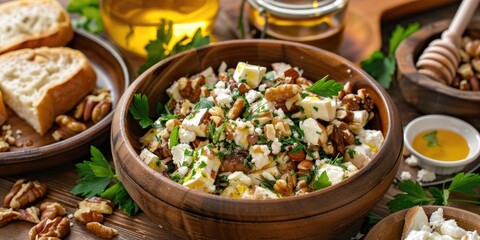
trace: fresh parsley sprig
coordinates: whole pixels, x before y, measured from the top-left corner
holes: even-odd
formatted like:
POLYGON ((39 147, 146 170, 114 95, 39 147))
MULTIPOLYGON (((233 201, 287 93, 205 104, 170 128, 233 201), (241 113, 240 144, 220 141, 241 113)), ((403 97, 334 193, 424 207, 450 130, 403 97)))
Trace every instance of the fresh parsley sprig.
POLYGON ((320 80, 316 82, 311 86, 306 89, 308 91, 317 95, 330 98, 334 96, 337 96, 339 92, 343 89, 343 85, 342 85, 338 83, 334 80, 328 80, 328 75, 326 75, 320 80))
POLYGON ((189 49, 199 47, 210 44, 210 38, 208 35, 204 37, 202 34, 201 28, 198 28, 189 42, 188 37, 184 36, 182 39, 175 43, 173 48, 168 52, 168 46, 170 45, 173 35, 173 22, 162 19, 160 24, 157 30, 157 38, 149 42, 145 47, 147 54, 147 59, 145 64, 141 65, 139 69, 139 73, 142 73, 149 68, 161 60, 168 57, 189 49))
MULTIPOLYGON (((140 93, 136 93, 138 94, 134 94, 133 103, 129 108, 129 111, 132 115, 135 120, 137 120, 142 128, 146 128, 152 126, 153 122, 155 121, 150 118, 149 110, 150 111, 149 105, 148 101, 147 96, 140 93)), ((157 109, 161 107, 158 107, 157 105, 157 109)))
POLYGON ((393 74, 395 73, 396 67, 396 63, 395 52, 400 43, 420 28, 420 23, 414 23, 405 28, 399 25, 397 25, 389 40, 389 49, 387 57, 384 53, 378 50, 372 53, 372 54, 369 58, 362 61, 361 64, 362 69, 363 69, 381 84, 385 89, 389 89, 391 84, 393 74))
POLYGON ((99 0, 71 0, 66 8, 68 12, 73 13, 77 13, 81 15, 78 19, 73 19, 72 23, 74 27, 84 29, 89 32, 97 34, 104 30, 100 12, 99 4, 99 0))
POLYGON ((454 178, 448 188, 442 187, 442 189, 435 187, 431 187, 427 190, 424 190, 418 182, 414 182, 410 180, 404 180, 398 183, 398 187, 403 193, 395 195, 393 200, 389 201, 387 204, 391 213, 418 205, 425 205, 430 204, 447 206, 449 202, 463 202, 467 203, 480 204, 480 200, 472 200, 472 198, 470 197, 479 198, 480 190, 480 174, 472 173, 465 174, 463 173, 458 173, 454 178), (468 198, 449 198, 453 192, 465 195, 468 198))
POLYGON ((109 163, 100 150, 93 146, 92 145, 90 150, 91 158, 75 165, 80 178, 77 182, 76 186, 70 191, 74 194, 89 198, 98 195, 103 198, 110 199, 119 208, 125 211, 126 214, 130 216, 139 213, 139 208, 129 195, 113 170, 109 163))

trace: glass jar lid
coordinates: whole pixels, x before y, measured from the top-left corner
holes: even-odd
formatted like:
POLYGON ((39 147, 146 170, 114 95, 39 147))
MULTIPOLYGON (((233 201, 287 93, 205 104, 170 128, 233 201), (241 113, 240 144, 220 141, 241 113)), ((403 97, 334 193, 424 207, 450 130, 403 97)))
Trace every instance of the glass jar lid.
POLYGON ((317 17, 337 11, 345 7, 348 0, 281 0, 247 0, 251 5, 261 12, 265 11, 271 14, 289 18, 304 18, 317 17))

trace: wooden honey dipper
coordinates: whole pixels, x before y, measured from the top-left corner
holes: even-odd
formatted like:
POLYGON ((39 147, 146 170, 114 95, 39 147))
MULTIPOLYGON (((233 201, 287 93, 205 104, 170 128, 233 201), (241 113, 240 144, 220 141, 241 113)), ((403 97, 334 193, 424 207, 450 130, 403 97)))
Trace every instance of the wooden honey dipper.
POLYGON ((460 56, 458 48, 460 47, 461 36, 465 30, 473 15, 479 3, 479 0, 463 0, 452 21, 448 29, 443 32, 440 39, 437 39, 431 42, 419 58, 416 65, 420 73, 428 76, 441 83, 450 85, 452 82, 456 74, 456 70, 460 60, 460 56))

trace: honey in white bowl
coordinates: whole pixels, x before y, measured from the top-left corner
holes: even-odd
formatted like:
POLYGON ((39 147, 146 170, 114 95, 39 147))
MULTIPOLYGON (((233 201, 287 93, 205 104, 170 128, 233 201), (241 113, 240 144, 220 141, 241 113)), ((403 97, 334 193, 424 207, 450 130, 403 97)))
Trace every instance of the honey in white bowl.
POLYGON ((201 27, 203 36, 210 34, 219 8, 219 0, 197 0, 193 1, 185 0, 163 0, 159 1, 149 0, 101 0, 101 13, 104 26, 106 32, 113 41, 120 47, 126 50, 137 54, 146 58, 147 53, 144 48, 148 44, 150 40, 155 40, 157 31, 162 19, 173 21, 173 35, 169 47, 172 48, 175 43, 185 36, 191 38, 197 29, 201 27))
POLYGON ((456 161, 465 159, 468 155, 470 151, 469 145, 464 137, 457 133, 453 131, 444 129, 436 129, 434 130, 430 130, 424 131, 415 136, 412 143, 413 148, 419 153, 423 155, 432 159, 443 161, 456 161))

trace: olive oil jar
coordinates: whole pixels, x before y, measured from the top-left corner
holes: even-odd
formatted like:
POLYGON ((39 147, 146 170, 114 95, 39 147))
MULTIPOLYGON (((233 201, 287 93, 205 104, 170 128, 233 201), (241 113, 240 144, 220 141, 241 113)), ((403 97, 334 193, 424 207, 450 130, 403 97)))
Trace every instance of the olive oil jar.
POLYGON ((334 52, 338 52, 341 43, 343 31, 345 26, 344 16, 348 5, 348 0, 248 0, 248 11, 249 21, 257 33, 253 35, 258 37, 262 32, 267 36, 273 38, 304 43, 319 47, 334 52))
POLYGON ((100 3, 102 19, 106 33, 117 45, 123 49, 141 56, 146 57, 147 53, 145 47, 150 41, 156 39, 157 30, 162 20, 173 21, 173 35, 169 47, 173 47, 174 44, 185 36, 191 38, 198 28, 202 28, 202 35, 207 35, 211 33, 215 19, 219 9, 219 0, 133 0, 101 0, 100 3))

